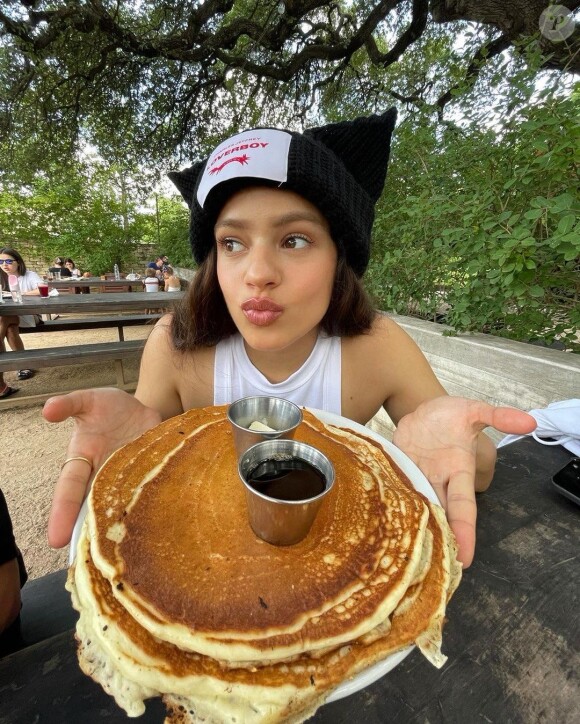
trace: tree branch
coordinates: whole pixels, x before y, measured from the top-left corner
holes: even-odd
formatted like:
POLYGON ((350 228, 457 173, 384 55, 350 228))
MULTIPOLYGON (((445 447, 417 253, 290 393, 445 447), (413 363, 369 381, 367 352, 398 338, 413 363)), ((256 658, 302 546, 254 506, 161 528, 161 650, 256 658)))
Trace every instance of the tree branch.
POLYGON ((474 55, 467 69, 462 84, 456 83, 437 99, 436 106, 438 110, 439 119, 442 120, 442 115, 444 107, 453 97, 455 90, 459 89, 462 85, 473 86, 485 62, 506 50, 511 44, 511 39, 504 36, 501 36, 491 42, 483 44, 474 55))

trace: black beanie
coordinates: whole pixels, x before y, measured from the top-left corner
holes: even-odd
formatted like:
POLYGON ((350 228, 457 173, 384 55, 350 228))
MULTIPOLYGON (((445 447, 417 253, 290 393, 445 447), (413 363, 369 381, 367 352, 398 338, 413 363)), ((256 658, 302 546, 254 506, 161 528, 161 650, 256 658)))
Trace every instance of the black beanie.
POLYGON ((392 108, 381 115, 374 115, 306 130, 303 134, 277 129, 254 129, 235 135, 222 143, 204 160, 182 171, 168 173, 191 209, 190 240, 194 259, 201 264, 215 243, 213 229, 222 207, 233 193, 248 186, 267 185, 296 192, 316 206, 329 222, 332 238, 358 277, 363 274, 369 261, 371 231, 374 218, 374 207, 383 189, 388 165, 391 137, 396 119, 396 109, 392 108))

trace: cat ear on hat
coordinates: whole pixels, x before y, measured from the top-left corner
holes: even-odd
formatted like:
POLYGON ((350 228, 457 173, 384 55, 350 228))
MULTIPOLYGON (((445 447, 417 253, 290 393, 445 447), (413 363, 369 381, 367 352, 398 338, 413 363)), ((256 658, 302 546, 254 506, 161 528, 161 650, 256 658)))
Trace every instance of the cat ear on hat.
POLYGON ((195 163, 194 165, 181 171, 170 172, 166 175, 174 183, 191 210, 195 198, 195 194, 198 182, 206 162, 207 161, 203 160, 195 163))
POLYGON ((382 114, 358 118, 351 121, 340 122, 306 130, 303 135, 310 135, 334 153, 375 203, 380 196, 384 185, 390 152, 391 138, 396 123, 397 111, 394 107, 382 114))

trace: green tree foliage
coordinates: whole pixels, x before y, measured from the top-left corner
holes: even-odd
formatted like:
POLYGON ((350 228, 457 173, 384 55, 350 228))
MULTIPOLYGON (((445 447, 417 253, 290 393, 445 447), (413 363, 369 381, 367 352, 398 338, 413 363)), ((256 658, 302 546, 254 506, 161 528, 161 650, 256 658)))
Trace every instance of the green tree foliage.
POLYGON ((55 170, 50 176, 41 173, 26 184, 6 184, 0 191, 0 238, 3 244, 18 247, 20 240, 32 240, 43 250, 47 259, 57 256, 72 257, 81 269, 97 274, 111 271, 116 262, 121 268, 132 257, 135 244, 141 239, 143 220, 137 210, 137 201, 134 190, 127 189, 128 183, 126 175, 113 168, 106 168, 93 165, 90 169, 79 164, 64 170, 55 170))
POLYGON ((443 308, 446 321, 457 331, 484 331, 521 340, 553 342, 558 338, 569 350, 580 351, 578 336, 580 325, 580 233, 578 187, 580 132, 578 121, 578 93, 565 98, 548 88, 504 118, 493 118, 493 104, 489 104, 487 126, 479 116, 463 128, 439 126, 430 115, 409 115, 399 127, 387 187, 376 219, 374 256, 369 274, 369 286, 383 308, 435 318, 443 308))
POLYGON ((189 233, 189 215, 188 210, 180 197, 166 197, 158 195, 154 197, 155 206, 153 212, 141 216, 143 232, 142 241, 154 244, 159 254, 168 254, 172 265, 192 268, 193 264, 192 255, 188 237, 189 233))
MULTIPOLYGON (((563 340, 568 349, 578 350, 578 97, 559 78, 579 68, 578 27, 565 39, 553 42, 539 31, 539 19, 551 0, 444 0, 407 0, 331 3, 314 0, 219 0, 200 3, 171 0, 77 2, 73 0, 13 0, 0 6, 0 237, 4 241, 32 238, 42 243, 48 255, 68 254, 96 274, 130 258, 135 243, 149 241, 179 265, 190 266, 187 211, 180 198, 158 195, 155 212, 143 207, 157 180, 169 170, 201 157, 225 134, 256 124, 302 127, 382 110, 395 103, 400 111, 387 187, 377 214, 374 253, 367 280, 381 307, 433 317, 442 305, 447 305, 446 320, 458 331, 489 331, 519 339, 563 340), (94 147, 99 160, 82 161, 94 147)), ((563 0, 562 6, 577 9, 578 0, 563 0)))
MULTIPOLYGON (((175 152, 180 161, 198 153, 206 138, 232 130, 257 118, 272 125, 282 115, 299 123, 318 102, 318 93, 326 89, 340 91, 344 77, 358 61, 377 72, 407 61, 425 35, 440 32, 462 40, 454 64, 440 66, 437 103, 441 109, 451 100, 461 78, 475 79, 484 65, 507 49, 516 49, 523 39, 535 38, 542 51, 544 65, 572 72, 580 70, 579 30, 557 43, 539 32, 542 14, 553 0, 461 0, 225 0, 194 2, 190 0, 12 0, 0 4, 0 144, 3 140, 2 156, 14 165, 23 154, 31 161, 42 161, 43 152, 62 159, 77 145, 90 142, 108 162, 122 147, 127 158, 153 166, 175 152), (476 29, 468 35, 465 27, 476 29)), ((402 73, 400 85, 392 87, 393 98, 420 100, 420 89, 404 82, 402 73)), ((578 8, 578 0, 559 0, 564 7, 578 8)))

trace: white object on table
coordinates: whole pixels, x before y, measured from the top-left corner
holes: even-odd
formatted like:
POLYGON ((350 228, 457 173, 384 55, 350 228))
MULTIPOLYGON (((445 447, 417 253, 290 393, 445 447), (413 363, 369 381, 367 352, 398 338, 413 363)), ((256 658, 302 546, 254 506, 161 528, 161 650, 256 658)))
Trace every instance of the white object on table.
MULTIPOLYGON (((530 410, 529 414, 536 418, 537 428, 529 434, 538 442, 545 445, 561 445, 577 456, 580 456, 580 399, 570 399, 551 403, 546 408, 530 410)), ((525 435, 507 435, 498 443, 498 448, 523 438, 525 435)))

